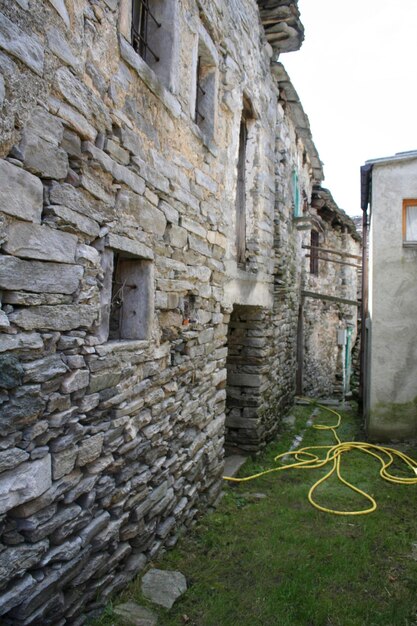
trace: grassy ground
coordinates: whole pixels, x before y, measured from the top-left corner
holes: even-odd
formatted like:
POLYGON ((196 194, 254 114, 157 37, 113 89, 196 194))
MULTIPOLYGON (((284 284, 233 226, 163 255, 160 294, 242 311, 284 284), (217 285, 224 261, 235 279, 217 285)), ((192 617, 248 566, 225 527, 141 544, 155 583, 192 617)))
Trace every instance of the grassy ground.
MULTIPOLYGON (((341 464, 344 476, 376 498, 379 509, 370 515, 352 517, 329 515, 314 509, 307 501, 308 490, 324 471, 290 471, 274 474, 235 486, 225 483, 225 495, 218 509, 204 517, 190 534, 181 540, 175 549, 167 553, 154 565, 162 569, 177 569, 185 574, 190 588, 171 610, 151 608, 159 613, 161 626, 396 626, 417 626, 417 549, 412 545, 417 543, 417 486, 394 485, 381 480, 377 461, 366 455, 355 452, 341 464)), ((284 433, 279 442, 271 445, 260 459, 247 462, 240 472, 241 476, 274 466, 275 455, 288 449, 295 435, 303 431, 312 407, 294 408, 295 426, 284 433)), ((365 508, 367 502, 331 479, 316 495, 321 504, 334 508, 365 508)), ((344 411, 342 425, 338 432, 341 440, 363 439, 352 414, 344 411)), ((307 428, 302 445, 333 445, 332 434, 307 428)), ((151 606, 141 597, 139 579, 113 604, 132 599, 143 605, 151 606)), ((97 626, 122 625, 109 607, 97 626)), ((333 418, 323 414, 315 420, 321 423, 330 423, 333 418)), ((404 449, 412 458, 417 458, 417 447, 404 449)))

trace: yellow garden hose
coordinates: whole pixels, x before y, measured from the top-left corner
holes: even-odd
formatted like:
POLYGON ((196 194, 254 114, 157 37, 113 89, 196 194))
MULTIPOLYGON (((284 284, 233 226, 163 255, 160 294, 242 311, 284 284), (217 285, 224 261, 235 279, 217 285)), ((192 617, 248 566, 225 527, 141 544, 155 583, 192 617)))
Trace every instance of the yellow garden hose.
POLYGON ((337 442, 333 445, 310 446, 277 455, 274 459, 278 463, 282 458, 290 456, 294 457, 295 461, 291 463, 269 469, 247 477, 239 478, 224 476, 225 480, 238 483, 252 480, 271 473, 292 469, 318 469, 330 465, 329 471, 310 488, 308 495, 309 502, 316 508, 321 511, 337 515, 362 515, 370 513, 376 510, 377 506, 375 499, 370 495, 347 481, 341 474, 341 461, 343 454, 356 450, 367 454, 377 459, 381 463, 380 475, 383 479, 395 484, 412 485, 417 485, 417 462, 401 451, 391 448, 364 442, 341 442, 336 431, 341 422, 341 415, 336 411, 307 398, 303 399, 338 417, 336 423, 332 425, 317 424, 312 427, 318 430, 328 430, 332 432, 337 442), (338 478, 345 486, 364 497, 371 504, 366 509, 350 511, 337 510, 322 506, 313 499, 313 495, 317 488, 334 474, 335 471, 338 478), (390 473, 389 469, 395 460, 400 460, 412 471, 413 476, 408 478, 394 475, 390 473), (321 450, 325 455, 319 456, 321 450))

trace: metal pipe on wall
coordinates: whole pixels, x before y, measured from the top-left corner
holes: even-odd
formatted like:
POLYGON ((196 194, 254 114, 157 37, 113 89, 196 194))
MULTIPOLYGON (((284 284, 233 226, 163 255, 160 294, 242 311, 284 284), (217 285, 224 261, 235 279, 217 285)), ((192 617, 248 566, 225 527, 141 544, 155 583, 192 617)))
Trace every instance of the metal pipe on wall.
POLYGON ((361 207, 363 212, 362 221, 362 285, 361 330, 360 357, 359 400, 359 408, 363 415, 365 408, 365 398, 366 388, 368 383, 366 374, 367 358, 367 351, 366 340, 367 338, 366 325, 368 314, 368 212, 368 207, 371 197, 372 169, 372 165, 368 164, 361 167, 361 207))

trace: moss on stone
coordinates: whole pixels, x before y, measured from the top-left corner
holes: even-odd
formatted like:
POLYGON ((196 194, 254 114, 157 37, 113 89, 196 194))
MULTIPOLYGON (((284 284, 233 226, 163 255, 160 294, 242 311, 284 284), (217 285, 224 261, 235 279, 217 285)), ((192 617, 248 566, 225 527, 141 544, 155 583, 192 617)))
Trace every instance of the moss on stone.
POLYGON ((406 403, 378 403, 371 409, 367 425, 368 435, 373 439, 407 439, 417 437, 417 395, 414 399, 406 403))

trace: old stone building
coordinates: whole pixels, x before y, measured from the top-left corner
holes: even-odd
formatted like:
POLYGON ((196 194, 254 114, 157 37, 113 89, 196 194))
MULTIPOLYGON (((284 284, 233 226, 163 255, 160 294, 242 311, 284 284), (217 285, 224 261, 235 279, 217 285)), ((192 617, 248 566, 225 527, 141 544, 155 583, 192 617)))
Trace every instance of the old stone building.
POLYGON ((174 544, 179 531, 219 497, 225 448, 258 451, 278 430, 280 417, 294 400, 298 360, 300 390, 328 394, 340 387, 340 354, 335 331, 355 322, 356 308, 349 300, 349 266, 324 261, 318 247, 336 249, 338 259, 357 250, 356 236, 348 219, 321 188, 322 169, 302 107, 278 56, 301 46, 303 30, 295 0, 151 0, 149 4, 138 0, 0 0, 0 291, 0 521, 0 614, 4 624, 82 625, 162 547, 174 544), (311 293, 345 299, 346 303, 312 298, 311 293))

